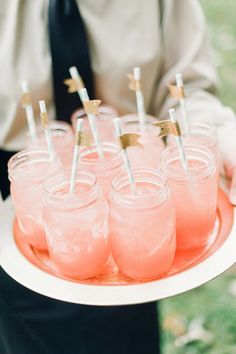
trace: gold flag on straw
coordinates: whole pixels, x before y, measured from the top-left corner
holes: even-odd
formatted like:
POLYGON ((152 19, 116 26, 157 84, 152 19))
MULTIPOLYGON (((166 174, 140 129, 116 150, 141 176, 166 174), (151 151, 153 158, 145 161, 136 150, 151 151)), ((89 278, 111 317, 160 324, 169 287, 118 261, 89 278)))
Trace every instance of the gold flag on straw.
POLYGON ((158 136, 161 137, 168 136, 166 135, 172 134, 176 136, 180 136, 181 135, 181 131, 178 122, 173 122, 170 120, 163 120, 158 122, 153 124, 153 125, 158 127, 160 128, 160 132, 158 136))
POLYGON ((24 108, 25 106, 31 104, 31 96, 30 92, 24 92, 21 97, 21 103, 24 108))
POLYGON ((48 125, 48 117, 47 112, 42 112, 44 113, 40 113, 40 116, 43 127, 46 128, 48 125))
POLYGON ((79 91, 85 87, 83 81, 79 76, 77 79, 69 78, 64 80, 63 83, 68 86, 68 93, 74 93, 78 91, 79 91))
POLYGON ((99 100, 88 100, 83 102, 83 106, 86 113, 87 114, 95 114, 95 115, 99 113, 98 111, 98 107, 101 103, 103 101, 99 100))
POLYGON ((173 99, 179 100, 185 97, 184 87, 182 86, 180 87, 175 85, 167 84, 167 86, 169 90, 170 94, 173 99))
POLYGON ((139 142, 138 140, 141 136, 139 134, 131 133, 126 133, 128 134, 124 134, 119 138, 120 140, 120 144, 122 149, 127 149, 129 147, 133 146, 137 146, 143 148, 143 147, 139 142))
POLYGON ((129 81, 129 86, 128 86, 130 90, 137 91, 141 90, 141 84, 139 80, 135 80, 134 76, 132 76, 134 75, 129 73, 125 75, 128 77, 129 81))
POLYGON ((90 136, 84 132, 80 131, 77 131, 76 134, 75 138, 75 143, 80 146, 81 145, 83 145, 87 147, 91 146, 92 142, 92 140, 90 136))

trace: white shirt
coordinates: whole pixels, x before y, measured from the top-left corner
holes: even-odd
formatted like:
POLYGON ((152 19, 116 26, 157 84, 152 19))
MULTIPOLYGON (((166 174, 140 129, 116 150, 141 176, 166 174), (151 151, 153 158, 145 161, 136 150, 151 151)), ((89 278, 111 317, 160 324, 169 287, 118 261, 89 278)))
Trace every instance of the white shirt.
MULTIPOLYGON (((166 84, 170 82, 174 83, 176 72, 182 72, 187 96, 187 110, 189 118, 209 121, 213 121, 216 126, 222 127, 223 137, 228 134, 229 130, 224 128, 234 124, 235 116, 231 109, 224 107, 209 91, 214 89, 217 79, 207 38, 206 25, 202 11, 197 0, 163 0, 163 14, 160 10, 160 1, 156 0, 143 1, 139 0, 76 0, 78 4, 87 32, 95 83, 96 98, 101 99, 104 103, 112 105, 122 114, 136 112, 136 104, 134 92, 129 90, 126 73, 131 72, 134 66, 140 66, 142 71, 142 86, 144 94, 146 111, 160 119, 167 118, 169 108, 176 104, 168 95, 166 84)), ((22 80, 28 80, 31 90, 35 115, 39 116, 38 100, 45 99, 50 116, 54 117, 54 107, 52 89, 52 73, 47 24, 48 0, 8 0, 0 3, 0 66, 1 70, 0 91, 0 147, 5 149, 16 150, 23 147, 26 127, 26 120, 25 113, 20 103, 21 89, 20 85, 22 80)))

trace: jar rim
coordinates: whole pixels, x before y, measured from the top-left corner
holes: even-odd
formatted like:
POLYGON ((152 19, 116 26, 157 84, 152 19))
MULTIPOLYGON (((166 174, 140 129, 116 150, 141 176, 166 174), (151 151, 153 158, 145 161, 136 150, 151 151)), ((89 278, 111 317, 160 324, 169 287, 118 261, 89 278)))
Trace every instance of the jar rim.
POLYGON ((190 136, 197 136, 203 139, 206 137, 210 138, 212 140, 210 144, 207 145, 211 147, 211 148, 217 145, 217 141, 216 128, 211 122, 206 122, 194 120, 190 120, 189 125, 189 130, 190 136), (200 130, 204 129, 204 133, 200 130))
POLYGON ((129 193, 131 194, 125 194, 120 192, 121 189, 131 184, 126 171, 122 171, 117 174, 114 178, 112 182, 110 195, 110 199, 114 201, 114 197, 116 200, 122 200, 131 204, 137 201, 148 201, 151 197, 151 199, 155 198, 159 198, 161 204, 166 198, 166 194, 169 190, 168 184, 166 179, 163 173, 157 169, 141 167, 132 170, 133 175, 135 180, 139 182, 143 182, 158 186, 158 188, 153 192, 149 194, 140 194, 140 195, 129 193), (156 183, 152 180, 148 179, 143 176, 145 174, 151 176, 149 177, 156 178, 160 183, 156 183), (119 182, 122 184, 119 186, 119 182))
POLYGON ((183 174, 183 169, 182 164, 178 166, 173 166, 173 163, 177 161, 182 161, 179 154, 179 150, 178 146, 170 146, 166 148, 163 152, 161 156, 161 163, 160 161, 161 170, 166 176, 172 178, 176 180, 182 180, 180 181, 188 180, 188 173, 196 177, 199 179, 203 179, 214 173, 216 169, 214 161, 215 161, 213 154, 208 148, 202 147, 196 147, 196 145, 189 144, 185 144, 184 148, 187 159, 191 159, 197 161, 201 161, 202 165, 200 166, 189 166, 188 172, 183 174), (196 156, 196 152, 201 155, 201 158, 196 156), (195 153, 195 157, 191 155, 195 153), (200 172, 196 175, 196 171, 200 172))
POLYGON ((44 195, 45 200, 58 209, 64 209, 65 206, 64 202, 68 202, 67 209, 81 208, 85 208, 90 206, 95 200, 101 196, 101 189, 97 181, 95 174, 90 171, 78 171, 76 178, 76 183, 82 184, 88 186, 88 190, 87 188, 86 191, 80 190, 81 195, 79 196, 73 193, 73 194, 69 192, 70 182, 70 170, 69 170, 52 175, 45 181, 43 185, 44 195), (56 194, 64 187, 69 191, 60 195, 56 194), (88 177, 90 178, 90 182, 88 181, 88 177), (77 198, 73 197, 77 196, 77 198))
MULTIPOLYGON (((61 130, 67 132, 67 131, 71 132, 72 130, 72 128, 70 124, 64 121, 53 119, 52 121, 52 119, 48 121, 49 130, 61 130)), ((36 128, 36 134, 39 133, 44 132, 44 128, 40 125, 37 125, 36 128)), ((29 136, 29 132, 27 130, 26 135, 29 136)))
POLYGON ((39 149, 25 149, 18 152, 11 157, 8 162, 7 167, 8 165, 8 171, 9 179, 12 183, 13 180, 20 168, 24 167, 28 165, 45 162, 49 163, 52 162, 54 163, 61 160, 59 158, 55 153, 54 160, 52 161, 51 162, 50 157, 47 149, 43 149, 41 148, 39 149), (29 161, 27 161, 27 156, 33 157, 34 158, 29 161))
MULTIPOLYGON (((114 116, 114 117, 118 116, 118 114, 116 110, 111 106, 103 104, 101 104, 98 108, 98 113, 99 114, 95 115, 102 119, 109 119, 109 118, 114 116)), ((81 108, 73 112, 71 119, 72 123, 75 119, 75 122, 78 118, 82 118, 87 119, 87 115, 84 110, 85 109, 81 108)))
MULTIPOLYGON (((129 113, 131 114, 127 114, 120 116, 121 124, 135 123, 139 123, 139 121, 138 114, 136 113, 129 113)), ((145 116, 147 120, 147 123, 151 125, 152 124, 158 121, 157 118, 152 115, 148 114, 145 115, 145 116)))
POLYGON ((200 121, 196 119, 191 119, 189 122, 190 127, 192 126, 207 127, 209 130, 210 128, 211 133, 214 134, 216 130, 216 127, 210 122, 201 121, 200 119, 200 121))
MULTIPOLYGON (((56 138, 60 138, 64 140, 65 140, 64 144, 70 145, 72 141, 73 137, 73 131, 71 126, 67 122, 56 120, 49 120, 49 129, 51 133, 52 139, 56 138)), ((45 133, 44 128, 41 126, 37 126, 36 133, 36 138, 34 141, 27 130, 26 135, 27 142, 28 141, 30 141, 30 144, 35 145, 35 143, 37 147, 37 143, 40 142, 40 146, 45 144, 41 144, 41 138, 44 143, 45 137, 44 138, 45 133)), ((46 140, 45 142, 46 145, 46 140)))
POLYGON ((81 162, 85 165, 92 166, 90 165, 95 165, 100 161, 111 163, 121 159, 121 150, 118 144, 119 143, 111 142, 102 142, 101 145, 104 152, 113 152, 115 153, 105 159, 100 159, 99 157, 93 158, 87 158, 86 155, 88 155, 92 153, 97 152, 97 148, 95 143, 92 144, 89 148, 85 146, 82 146, 80 150, 81 162))

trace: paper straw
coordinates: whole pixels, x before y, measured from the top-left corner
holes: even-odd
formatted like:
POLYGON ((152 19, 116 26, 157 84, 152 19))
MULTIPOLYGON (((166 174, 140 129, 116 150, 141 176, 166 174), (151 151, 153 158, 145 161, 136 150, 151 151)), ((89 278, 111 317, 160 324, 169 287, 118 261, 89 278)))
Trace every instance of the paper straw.
MULTIPOLYGON (((50 130, 48 127, 48 126, 47 122, 43 121, 43 119, 42 118, 43 129, 44 127, 45 137, 46 141, 49 155, 51 161, 53 161, 54 157, 55 157, 55 153, 53 147, 51 135, 50 130)), ((46 101, 42 100, 40 101, 39 102, 40 112, 43 116, 43 114, 47 115, 47 112, 45 102, 46 101)))
MULTIPOLYGON (((182 118, 181 120, 183 127, 184 132, 188 135, 189 135, 189 128, 187 116, 186 107, 185 99, 183 97, 179 99, 182 114, 182 118)), ((177 73, 176 76, 176 83, 177 87, 183 88, 184 87, 183 84, 182 74, 181 73, 177 73)))
MULTIPOLYGON (((78 80, 82 80, 81 76, 80 76, 78 71, 76 67, 74 66, 73 66, 69 68, 69 72, 72 78, 73 79, 77 81, 78 80)), ((81 102, 83 102, 82 93, 81 95, 81 90, 77 90, 77 92, 80 98, 81 102)))
MULTIPOLYGON (((93 136, 97 149, 99 157, 101 158, 105 157, 104 156, 100 139, 99 134, 97 129, 96 118, 94 114, 87 114, 90 126, 93 136)), ((86 87, 85 89, 80 90, 82 99, 81 97, 82 102, 87 101, 89 101, 89 98, 86 87)))
POLYGON ((234 167, 232 171, 232 178, 230 187, 229 196, 230 202, 234 205, 236 205, 236 167, 234 167))
MULTIPOLYGON (((34 114, 31 102, 24 105, 24 106, 26 113, 27 120, 29 133, 30 137, 34 140, 36 139, 36 129, 34 115, 34 114)), ((22 90, 24 94, 30 94, 28 83, 27 81, 23 81, 21 84, 22 90)))
MULTIPOLYGON (((73 157, 72 167, 71 171, 70 188, 69 192, 72 193, 75 191, 75 186, 78 168, 78 166, 80 155, 80 146, 77 138, 77 140, 74 146, 73 157)), ((76 134, 80 134, 84 120, 82 119, 78 119, 77 121, 76 134)))
MULTIPOLYGON (((98 152, 100 158, 104 156, 103 153, 101 146, 101 143, 99 137, 98 130, 97 132, 96 120, 95 116, 91 114, 89 114, 88 117, 90 126, 98 152)), ((82 103, 84 103, 84 101, 88 101, 90 99, 89 98, 86 87, 82 89, 77 91, 78 94, 82 103)), ((72 79, 77 80, 82 80, 81 76, 80 76, 78 71, 76 67, 74 66, 73 66, 69 68, 70 76, 71 74, 72 79)))
MULTIPOLYGON (((141 89, 135 91, 136 95, 136 99, 138 115, 139 122, 140 126, 140 130, 143 131, 145 130, 145 116, 146 116, 144 104, 144 99, 142 90, 141 89)), ((133 70, 133 74, 134 78, 136 81, 140 81, 141 79, 141 71, 140 67, 135 67, 133 70)))
MULTIPOLYGON (((185 152, 183 146, 183 144, 181 136, 175 136, 179 151, 180 155, 180 159, 183 167, 186 173, 188 170, 188 163, 185 152)), ((169 111, 169 115, 172 122, 175 123, 177 122, 176 114, 174 109, 170 109, 169 111)))
MULTIPOLYGON (((130 163, 126 149, 121 148, 125 168, 127 172, 131 188, 132 193, 135 193, 135 181, 132 172, 130 163)), ((120 119, 118 118, 114 118, 113 120, 115 127, 116 134, 119 140, 121 138, 122 134, 122 132, 120 124, 120 119)))

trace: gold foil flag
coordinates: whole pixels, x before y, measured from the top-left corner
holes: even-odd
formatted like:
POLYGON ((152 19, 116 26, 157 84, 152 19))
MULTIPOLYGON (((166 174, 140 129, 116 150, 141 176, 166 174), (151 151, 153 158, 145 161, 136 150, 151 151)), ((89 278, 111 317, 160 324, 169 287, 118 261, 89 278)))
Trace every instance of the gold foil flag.
POLYGON ((84 109, 87 115, 88 114, 93 114, 95 115, 99 113, 98 110, 99 105, 101 104, 101 100, 88 100, 83 102, 84 109))
POLYGON ((140 144, 138 140, 141 136, 138 134, 132 133, 128 133, 120 136, 120 142, 121 148, 125 150, 126 149, 129 147, 133 146, 137 146, 142 148, 144 147, 140 144))
POLYGON ((78 91, 79 91, 85 87, 82 79, 81 78, 81 77, 76 78, 78 79, 69 78, 64 80, 63 83, 68 86, 68 92, 70 93, 74 93, 78 91))
POLYGON ((160 128, 160 130, 159 137, 163 137, 168 135, 171 134, 176 135, 174 136, 179 136, 181 135, 181 131, 178 122, 173 122, 170 120, 163 120, 153 124, 156 126, 160 128))
POLYGON ((182 85, 181 87, 179 86, 168 84, 167 85, 167 86, 169 90, 170 94, 173 99, 179 100, 185 97, 184 87, 182 85))
POLYGON ((27 105, 31 104, 31 96, 30 92, 24 92, 21 97, 21 103, 24 109, 27 105))
POLYGON ((48 124, 48 117, 47 112, 41 112, 40 115, 41 121, 44 128, 47 128, 48 124))
POLYGON ((92 143, 91 138, 89 135, 84 132, 80 131, 77 131, 76 134, 76 139, 75 143, 80 146, 81 145, 87 146, 87 147, 91 146, 92 143))
POLYGON ((141 85, 140 81, 135 79, 133 74, 128 73, 127 75, 129 82, 129 86, 128 86, 130 90, 138 91, 141 90, 141 85))

